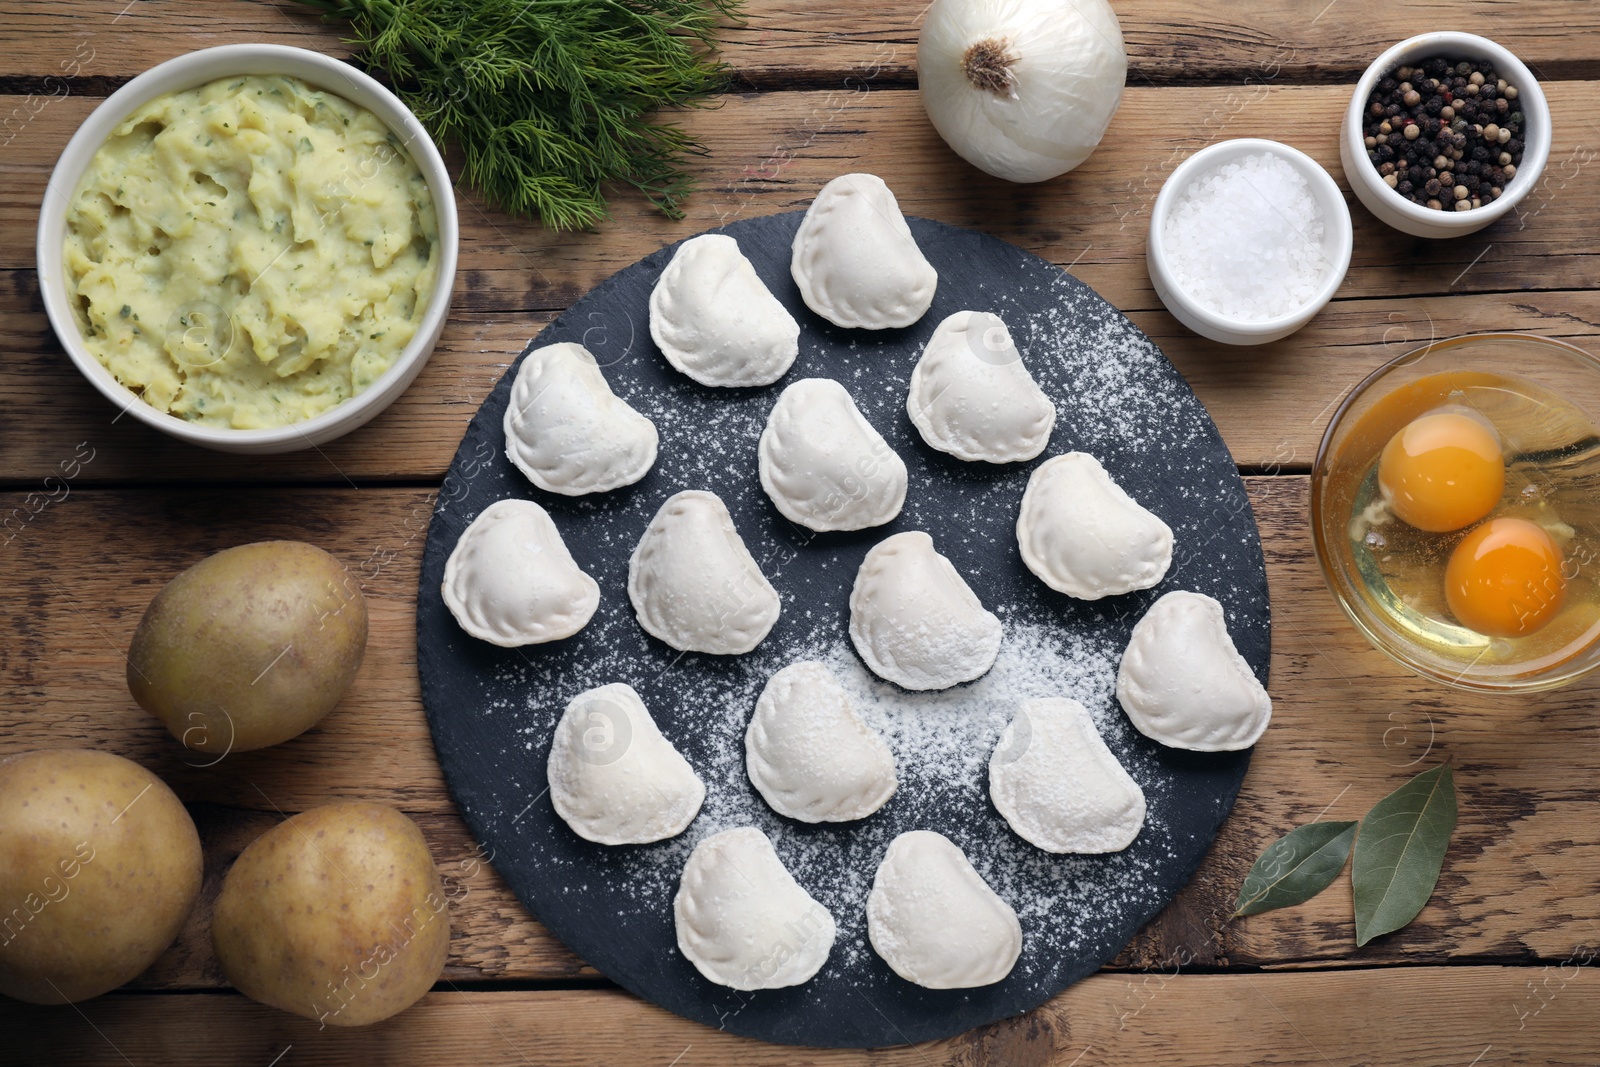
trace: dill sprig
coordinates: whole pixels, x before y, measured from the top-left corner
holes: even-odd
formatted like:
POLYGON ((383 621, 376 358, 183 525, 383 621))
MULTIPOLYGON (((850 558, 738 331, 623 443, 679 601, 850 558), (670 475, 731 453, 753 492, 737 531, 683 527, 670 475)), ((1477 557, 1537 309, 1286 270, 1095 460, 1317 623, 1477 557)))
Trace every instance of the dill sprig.
POLYGON ((557 230, 588 227, 606 218, 605 186, 616 182, 638 188, 654 206, 675 219, 693 182, 682 164, 685 153, 704 151, 680 127, 651 118, 658 109, 701 105, 727 83, 727 67, 714 59, 719 21, 736 16, 742 0, 301 0, 331 16, 349 21, 361 65, 380 71, 437 140, 455 142, 464 160, 463 180, 503 210, 538 218, 557 230))

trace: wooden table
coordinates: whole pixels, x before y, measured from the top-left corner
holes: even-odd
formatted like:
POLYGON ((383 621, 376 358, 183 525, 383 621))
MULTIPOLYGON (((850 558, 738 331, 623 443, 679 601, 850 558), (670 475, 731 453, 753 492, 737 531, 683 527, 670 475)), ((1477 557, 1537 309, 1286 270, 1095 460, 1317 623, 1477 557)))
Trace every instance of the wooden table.
POLYGON ((1324 590, 1307 534, 1307 470, 1328 412, 1363 374, 1430 337, 1494 329, 1524 330, 1600 350, 1597 150, 1600 124, 1600 9, 1567 0, 1490 4, 1451 0, 1117 0, 1132 63, 1123 106, 1097 155, 1067 178, 1023 188, 985 178, 953 156, 925 121, 914 86, 919 0, 749 0, 749 22, 726 33, 738 91, 683 120, 710 149, 687 220, 673 224, 624 195, 598 233, 557 236, 485 208, 465 190, 455 311, 432 361, 404 397, 370 426, 334 444, 286 456, 238 459, 183 446, 123 418, 72 369, 47 328, 34 272, 33 228, 48 172, 73 130, 107 93, 156 62, 205 45, 272 40, 345 55, 338 34, 285 0, 0 0, 0 173, 0 515, 9 514, 0 551, 0 752, 79 745, 119 752, 159 772, 191 807, 206 845, 206 893, 176 945, 129 988, 72 1008, 0 1004, 0 1063, 38 1064, 895 1064, 1100 1065, 1189 1064, 1595 1064, 1600 1061, 1600 981, 1587 967, 1600 943, 1600 724, 1594 684, 1515 700, 1451 692, 1413 678, 1363 643, 1324 590), (932 1045, 867 1052, 779 1049, 688 1023, 614 988, 532 919, 478 855, 441 779, 418 698, 412 609, 425 527, 442 474, 470 416, 527 339, 597 281, 665 243, 735 218, 802 207, 832 175, 874 170, 896 190, 905 211, 991 232, 1069 268, 1133 317, 1191 380, 1244 472, 1262 531, 1274 604, 1273 727, 1259 747, 1237 805, 1192 884, 1109 967, 1030 1014, 932 1045), (1335 127, 1360 68, 1393 40, 1431 28, 1478 29, 1516 50, 1542 77, 1554 114, 1556 140, 1544 181, 1516 212, 1477 236, 1436 244, 1396 234, 1355 206, 1356 259, 1338 299, 1298 336, 1259 349, 1231 349, 1197 339, 1159 307, 1142 262, 1150 204, 1172 165, 1208 142, 1237 135, 1280 138, 1312 154, 1340 180, 1335 127), (221 876, 246 843, 289 813, 343 797, 390 802, 420 822, 457 902, 449 966, 435 991, 397 1019, 360 1031, 337 1031, 258 1005, 227 989, 208 945, 209 914, 221 876), (311 540, 342 557, 360 577, 373 615, 368 656, 351 694, 319 727, 289 743, 201 769, 127 696, 122 658, 142 609, 164 581, 208 552, 272 536, 311 540), (1353 818, 1416 771, 1454 758, 1462 813, 1434 899, 1410 928, 1356 950, 1347 880, 1305 907, 1229 922, 1230 905, 1248 865, 1271 838, 1312 817, 1353 818))

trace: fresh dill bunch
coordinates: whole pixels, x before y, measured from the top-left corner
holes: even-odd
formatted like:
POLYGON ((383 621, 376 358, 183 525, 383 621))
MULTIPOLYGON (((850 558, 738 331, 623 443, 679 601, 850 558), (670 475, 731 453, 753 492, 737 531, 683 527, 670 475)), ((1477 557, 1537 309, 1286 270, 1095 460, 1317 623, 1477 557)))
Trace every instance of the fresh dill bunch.
POLYGON ((351 25, 358 63, 386 74, 398 95, 437 139, 455 143, 464 158, 463 179, 493 204, 512 213, 535 217, 556 230, 590 227, 606 217, 605 186, 616 182, 638 188, 659 210, 676 219, 693 182, 682 165, 685 153, 704 151, 679 126, 651 120, 657 109, 701 105, 727 83, 727 68, 714 58, 719 21, 737 16, 742 0, 301 0, 351 25))

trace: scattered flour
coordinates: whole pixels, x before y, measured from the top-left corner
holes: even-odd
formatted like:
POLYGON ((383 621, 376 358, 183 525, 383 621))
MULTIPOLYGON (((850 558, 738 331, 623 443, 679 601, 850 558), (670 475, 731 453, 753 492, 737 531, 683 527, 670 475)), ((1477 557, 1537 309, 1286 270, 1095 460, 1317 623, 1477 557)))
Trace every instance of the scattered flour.
MULTIPOLYGON (((608 319, 579 303, 539 339, 584 341, 595 352, 616 392, 657 424, 662 444, 657 466, 639 485, 594 498, 542 497, 579 564, 600 582, 602 603, 585 631, 555 647, 492 650, 449 628, 419 649, 420 668, 442 754, 470 747, 475 775, 467 781, 446 762, 453 789, 488 850, 515 852, 515 864, 503 866, 516 892, 582 955, 627 962, 614 976, 642 992, 682 990, 694 974, 672 946, 671 901, 691 848, 711 833, 745 824, 762 828, 797 881, 832 913, 839 927, 833 954, 805 990, 806 1005, 827 1005, 869 994, 886 1022, 932 1036, 944 1024, 898 990, 867 942, 864 906, 878 862, 896 834, 923 827, 949 836, 1022 920, 1024 952, 987 1019, 1037 1004, 1118 950, 1138 923, 1165 904, 1176 876, 1193 865, 1229 798, 1188 787, 1187 772, 1134 730, 1113 697, 1116 666, 1135 618, 1165 588, 1191 588, 1220 598, 1233 620, 1265 626, 1260 556, 1241 485, 1204 410, 1148 338, 1067 274, 1018 252, 1014 262, 940 263, 941 293, 928 317, 898 339, 831 330, 794 304, 805 325, 798 361, 785 379, 767 390, 708 390, 671 371, 649 343, 644 319, 621 319, 615 292, 591 294, 608 319), (1029 574, 1018 557, 1013 523, 1032 464, 965 464, 923 446, 905 413, 906 384, 923 342, 943 316, 963 307, 994 311, 1005 320, 1026 364, 1060 412, 1046 457, 1079 448, 1094 453, 1132 494, 1173 526, 1179 547, 1168 580, 1159 589, 1093 603, 1068 601, 1029 574), (630 683, 708 786, 703 811, 681 837, 652 845, 605 849, 575 840, 543 796, 551 730, 572 694, 613 680, 630 683), (745 657, 683 656, 643 635, 625 595, 628 556, 661 500, 688 488, 711 489, 727 503, 743 539, 782 598, 782 615, 769 638, 745 657), (987 764, 997 739, 1023 699, 1057 695, 1082 701, 1111 750, 1147 795, 1150 816, 1129 850, 1104 856, 1049 855, 1017 837, 988 800, 987 764), (745 776, 743 736, 758 696, 772 673, 801 659, 822 660, 838 674, 866 722, 884 736, 896 759, 900 788, 881 810, 861 822, 809 825, 778 817, 745 776), (926 529, 1005 629, 998 661, 983 679, 939 693, 908 693, 869 674, 849 642, 847 600, 856 569, 869 547, 892 532, 926 529), (856 534, 813 534, 778 517, 756 479, 756 443, 782 384, 812 374, 836 378, 909 466, 907 505, 893 525, 856 534)), ((485 402, 459 453, 429 537, 445 547, 488 502, 536 493, 499 453, 504 389, 485 402)), ((786 249, 744 246, 758 272, 781 299, 789 292, 786 249)), ((704 1008, 678 1008, 724 1024, 742 1003, 707 987, 704 1008)), ((418 611, 440 613, 433 571, 445 554, 430 543, 418 611)))
MULTIPOLYGON (((620 890, 642 908, 667 907, 693 845, 713 833, 739 826, 755 825, 772 837, 777 853, 798 882, 832 913, 840 929, 831 966, 855 967, 870 949, 866 939, 864 905, 879 858, 895 835, 911 828, 936 828, 961 846, 984 879, 1016 909, 1024 926, 1025 944, 1070 951, 1079 941, 1075 920, 1120 911, 1151 891, 1149 862, 1130 853, 1101 857, 1050 856, 1015 836, 988 803, 988 762, 999 735, 1025 698, 1069 695, 1088 706, 1111 749, 1147 794, 1163 794, 1170 786, 1165 772, 1136 739, 1114 699, 1115 674, 1121 651, 1119 639, 1073 634, 1010 618, 999 658, 989 674, 969 685, 934 693, 911 693, 879 680, 864 667, 848 642, 817 635, 786 650, 779 666, 804 659, 821 660, 836 672, 864 720, 884 737, 895 756, 901 786, 878 814, 854 823, 807 825, 777 817, 750 784, 745 771, 744 731, 768 674, 765 668, 739 672, 739 678, 695 676, 698 663, 685 660, 674 679, 675 707, 652 707, 668 738, 684 751, 708 787, 702 812, 683 835, 668 841, 613 853, 628 872, 620 890)), ((501 706, 524 722, 525 751, 541 767, 559 702, 530 695, 521 708, 501 706)), ((1161 841, 1167 832, 1154 809, 1142 835, 1146 841, 1161 841)), ((529 694, 544 692, 534 676, 517 679, 529 694)), ((613 668, 625 676, 629 668, 619 659, 613 668)))

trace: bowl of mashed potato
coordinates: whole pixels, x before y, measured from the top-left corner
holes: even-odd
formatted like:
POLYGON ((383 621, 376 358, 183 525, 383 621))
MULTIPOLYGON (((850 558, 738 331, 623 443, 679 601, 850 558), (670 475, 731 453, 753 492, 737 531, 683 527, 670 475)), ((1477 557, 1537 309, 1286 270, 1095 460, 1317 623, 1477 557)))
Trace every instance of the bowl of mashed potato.
POLYGON ((202 50, 159 64, 112 95, 85 121, 61 155, 42 205, 37 250, 42 297, 53 328, 79 371, 121 410, 174 437, 230 453, 273 453, 318 445, 367 423, 405 390, 426 362, 444 326, 454 283, 458 230, 452 183, 436 146, 413 114, 381 84, 340 60, 295 47, 236 44, 202 50))

